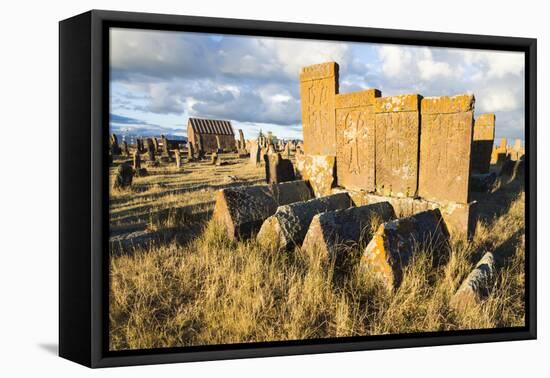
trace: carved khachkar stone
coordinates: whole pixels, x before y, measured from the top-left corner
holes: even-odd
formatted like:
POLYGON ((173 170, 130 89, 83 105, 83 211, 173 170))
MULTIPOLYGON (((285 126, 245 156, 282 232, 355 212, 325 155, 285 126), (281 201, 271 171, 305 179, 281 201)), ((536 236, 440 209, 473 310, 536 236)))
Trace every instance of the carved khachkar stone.
POLYGON ((154 147, 154 150, 156 154, 158 154, 160 150, 158 140, 156 137, 153 137, 152 139, 154 147))
POLYGON ((372 272, 389 288, 397 287, 402 282, 404 268, 412 261, 415 254, 424 251, 428 251, 434 254, 434 258, 438 260, 447 257, 449 239, 449 235, 441 216, 440 211, 436 209, 422 212, 409 217, 390 221, 382 224, 376 232, 374 236, 365 249, 361 262, 372 272))
POLYGON ((257 142, 253 142, 250 148, 250 163, 256 166, 260 165, 261 163, 261 149, 257 142))
POLYGON ((451 299, 450 304, 452 308, 459 311, 463 311, 479 302, 488 296, 495 281, 497 265, 495 255, 491 252, 486 252, 463 282, 451 299))
POLYGON ((137 171, 138 170, 141 168, 141 159, 140 154, 138 150, 136 150, 133 155, 133 169, 137 171))
POLYGON ((242 130, 243 129, 239 129, 239 149, 244 149, 246 148, 244 134, 242 130))
POLYGON ((312 188, 316 197, 321 197, 331 194, 331 189, 335 183, 336 157, 329 155, 316 155, 296 154, 296 168, 299 178, 301 178, 308 181, 312 188))
POLYGON ((323 212, 349 208, 352 205, 350 197, 345 193, 338 193, 328 196, 304 201, 278 207, 277 211, 263 222, 262 226, 257 236, 259 244, 266 247, 270 246, 276 248, 280 248, 286 250, 292 247, 301 245, 305 237, 310 224, 314 216, 323 212))
POLYGON ((217 193, 215 206, 213 216, 214 221, 217 223, 226 231, 229 238, 233 239, 241 237, 249 237, 260 228, 265 219, 274 214, 279 206, 310 199, 312 195, 306 182, 302 181, 295 181, 280 184, 268 185, 246 186, 223 189, 217 193))
POLYGON ((488 173, 490 168, 491 160, 491 156, 493 148, 495 133, 495 115, 491 113, 492 114, 484 114, 480 115, 475 119, 473 135, 472 150, 471 154, 472 158, 471 165, 472 172, 483 173, 488 173))
POLYGON ((121 189, 124 188, 129 187, 132 183, 133 176, 134 172, 132 168, 129 164, 123 163, 117 168, 117 172, 113 184, 113 188, 121 189))
POLYGON ((195 155, 194 146, 192 142, 188 142, 188 161, 190 162, 195 160, 195 155))
POLYGON ((122 142, 122 149, 124 156, 128 156, 129 158, 130 154, 127 142, 125 140, 123 141, 122 142))
POLYGON ((168 157, 170 156, 170 153, 168 139, 163 135, 161 135, 162 147, 162 155, 168 157))
POLYGON ((265 161, 266 182, 269 184, 279 183, 283 182, 294 181, 295 177, 294 168, 290 160, 282 158, 279 152, 273 154, 265 156, 266 162, 265 161))
POLYGON ((516 139, 513 146, 509 149, 508 153, 512 161, 517 161, 521 159, 525 152, 522 143, 521 139, 516 139))
POLYGON ((339 68, 337 63, 333 62, 326 63, 309 66, 302 68, 300 75, 300 87, 302 119, 302 126, 304 141, 304 150, 306 154, 321 155, 336 155, 336 131, 334 106, 335 96, 338 92, 338 74, 339 68))
POLYGON ((179 170, 182 166, 182 162, 180 153, 179 149, 174 150, 174 151, 176 166, 179 170))
POLYGON ((136 141, 137 150, 138 150, 140 154, 144 153, 145 151, 143 140, 142 138, 137 138, 136 141))
POLYGON ((284 156, 286 159, 290 159, 291 157, 291 149, 290 142, 287 142, 284 147, 284 156))
POLYGON ((382 202, 361 206, 340 210, 330 211, 316 215, 312 220, 304 240, 302 247, 303 250, 320 254, 323 258, 335 258, 340 254, 347 251, 351 248, 356 247, 361 240, 367 242, 371 240, 373 233, 381 223, 389 221, 395 218, 395 213, 393 208, 389 202, 382 202))
POLYGON ((420 96, 416 94, 377 98, 374 105, 375 119, 375 173, 376 190, 379 194, 401 197, 414 197, 417 191, 418 181, 418 156, 420 121, 420 96))
POLYGON ((420 138, 420 156, 419 187, 418 192, 419 196, 431 201, 451 201, 461 203, 469 203, 469 187, 471 152, 473 129, 474 96, 470 95, 460 95, 462 96, 424 98, 421 105, 422 121, 422 130, 420 138))
POLYGON ((211 155, 211 161, 212 165, 221 165, 221 162, 219 154, 217 152, 213 152, 211 155))
POLYGON ((146 141, 147 149, 148 161, 155 161, 155 152, 156 152, 154 143, 153 138, 147 138, 146 141))
POLYGON ((375 191, 375 136, 374 105, 376 98, 380 96, 381 92, 375 88, 359 92, 336 95, 335 105, 336 109, 336 152, 338 185, 347 188, 371 191, 375 191))
POLYGON ((221 142, 219 135, 215 135, 216 142, 217 146, 217 152, 221 152, 222 151, 221 142))
POLYGON ((117 135, 113 133, 110 138, 110 143, 111 155, 120 155, 121 153, 121 148, 119 147, 117 135))

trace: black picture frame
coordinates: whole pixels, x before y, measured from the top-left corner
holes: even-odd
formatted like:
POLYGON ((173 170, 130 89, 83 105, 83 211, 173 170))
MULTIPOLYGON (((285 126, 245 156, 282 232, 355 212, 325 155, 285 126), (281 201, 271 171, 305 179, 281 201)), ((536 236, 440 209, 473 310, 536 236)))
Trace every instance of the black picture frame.
POLYGON ((537 334, 536 297, 536 149, 537 39, 479 35, 459 34, 260 21, 93 10, 59 22, 59 140, 60 168, 59 216, 59 356, 90 367, 101 367, 288 355, 504 341, 535 339, 537 334), (407 334, 326 339, 124 351, 111 352, 107 350, 108 315, 108 257, 105 252, 108 241, 108 160, 107 148, 109 121, 109 88, 108 29, 113 26, 146 29, 169 30, 346 41, 389 43, 397 44, 516 51, 524 52, 525 56, 526 226, 526 270, 525 327, 514 328, 407 334))

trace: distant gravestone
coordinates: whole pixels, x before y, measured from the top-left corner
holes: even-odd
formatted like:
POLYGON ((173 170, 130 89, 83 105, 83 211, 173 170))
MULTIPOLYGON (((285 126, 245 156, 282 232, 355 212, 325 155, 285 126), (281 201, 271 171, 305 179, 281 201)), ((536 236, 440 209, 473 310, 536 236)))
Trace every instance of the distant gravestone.
POLYGON ((147 138, 146 141, 147 149, 148 161, 153 162, 156 160, 155 157, 155 149, 154 142, 152 138, 147 138))
POLYGON ((121 148, 119 147, 118 140, 117 136, 113 133, 112 135, 111 133, 110 141, 111 155, 120 155, 121 153, 121 148))
POLYGON ((153 138, 152 139, 155 153, 158 154, 160 150, 159 147, 158 139, 155 137, 153 138))
POLYGON ((336 142, 337 174, 339 186, 351 189, 375 191, 375 128, 374 105, 376 98, 380 97, 380 91, 375 88, 363 91, 336 95, 336 142))
POLYGON ((443 259, 448 250, 449 235, 439 209, 422 212, 409 217, 402 218, 383 223, 379 228, 365 249, 362 259, 363 265, 372 272, 390 289, 399 286, 402 280, 404 269, 412 262, 415 255, 420 252, 428 250, 435 254, 434 259, 443 259))
POLYGON ((141 168, 141 159, 139 151, 136 150, 133 155, 133 169, 137 171, 138 170, 141 168))
POLYGON ((122 150, 124 154, 124 156, 128 156, 127 157, 131 156, 128 145, 126 141, 123 141, 122 144, 122 150))
POLYGON ((211 155, 211 164, 213 165, 217 165, 217 162, 219 158, 219 156, 217 152, 213 152, 211 155))
POLYGON ((376 183, 376 190, 379 194, 400 197, 414 197, 417 191, 418 179, 418 159, 420 127, 420 96, 416 94, 377 98, 374 105, 375 121, 375 148, 376 152, 375 161, 376 183))
POLYGON ((239 129, 239 149, 244 149, 246 148, 245 144, 245 140, 243 130, 241 129, 239 129))
POLYGON ((339 193, 328 196, 294 203, 278 207, 276 213, 264 221, 257 236, 259 244, 266 247, 270 246, 287 250, 292 247, 301 245, 305 237, 310 224, 314 216, 323 212, 349 208, 352 204, 350 197, 345 193, 339 193))
POLYGON ((450 97, 431 97, 422 99, 422 131, 420 137, 420 163, 418 195, 427 200, 438 202, 451 201, 461 203, 469 203, 469 188, 471 152, 473 129, 473 121, 474 97, 470 94, 450 97))
POLYGON ((261 154, 260 146, 256 143, 252 143, 251 147, 250 148, 250 163, 256 166, 260 165, 261 163, 261 158, 260 154, 261 154))
POLYGON ((168 157, 170 156, 169 144, 167 138, 163 135, 161 135, 162 147, 162 155, 168 157))
POLYGON ((266 178, 266 182, 270 184, 285 182, 295 180, 294 168, 290 160, 282 158, 279 152, 274 154, 265 156, 266 162, 265 166, 266 178))
POLYGON ((472 158, 471 164, 472 164, 471 168, 473 172, 482 173, 488 173, 490 168, 491 161, 491 157, 493 149, 495 133, 495 114, 481 114, 475 119, 473 131, 473 135, 472 150, 471 154, 472 158))
POLYGON ((133 174, 133 170, 131 166, 125 163, 123 163, 117 168, 117 172, 113 184, 113 188, 120 189, 127 188, 132 184, 133 174))
POLYGON ((221 141, 219 135, 217 135, 215 136, 217 147, 217 151, 218 153, 222 152, 221 141))
POLYGON ((177 149, 174 151, 175 157, 176 166, 179 170, 182 166, 182 164, 181 157, 179 149, 177 149))
POLYGON ((188 142, 188 160, 189 162, 194 161, 195 157, 194 146, 192 142, 188 142))

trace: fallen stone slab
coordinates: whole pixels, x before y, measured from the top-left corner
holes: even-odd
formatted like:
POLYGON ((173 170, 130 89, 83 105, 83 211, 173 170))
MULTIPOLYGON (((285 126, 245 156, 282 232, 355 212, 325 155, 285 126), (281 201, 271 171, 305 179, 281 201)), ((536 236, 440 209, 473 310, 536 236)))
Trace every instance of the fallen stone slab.
POLYGON ((453 237, 464 238, 469 239, 473 237, 477 223, 478 217, 478 203, 475 201, 465 204, 448 201, 444 202, 433 202, 418 198, 408 198, 384 196, 363 191, 357 191, 340 188, 333 188, 331 192, 348 192, 356 207, 374 203, 385 202, 389 202, 393 207, 397 217, 407 217, 423 211, 436 209, 440 210, 448 230, 453 237))
POLYGON ((303 250, 319 253, 326 258, 334 258, 341 252, 358 245, 361 240, 370 241, 375 227, 384 222, 390 221, 395 218, 395 213, 393 208, 389 202, 381 202, 368 205, 355 207, 351 207, 347 209, 330 211, 316 215, 312 220, 304 240, 302 247, 303 250))
POLYGON ((435 254, 433 258, 437 261, 444 257, 448 249, 449 235, 440 211, 436 209, 422 212, 412 216, 386 222, 381 225, 365 249, 362 258, 362 264, 379 278, 389 289, 398 287, 402 281, 404 269, 409 265, 415 255, 427 250, 435 254))
POLYGON ((306 182, 302 180, 270 185, 244 186, 224 189, 217 192, 213 218, 220 226, 226 230, 228 236, 232 239, 249 237, 260 228, 265 219, 274 214, 279 206, 301 201, 307 200, 312 198, 312 194, 306 182))
POLYGON ((488 296, 494 283, 497 264, 494 254, 490 252, 486 252, 463 282, 451 299, 450 304, 451 307, 458 311, 463 311, 475 305, 488 296))
POLYGON ((158 236, 156 232, 149 230, 139 230, 120 234, 109 237, 109 244, 111 252, 129 252, 131 249, 144 247, 157 240, 158 236))
POLYGON ((257 240, 261 245, 266 247, 271 246, 286 250, 292 247, 301 245, 305 237, 311 221, 315 215, 328 211, 348 208, 352 205, 350 197, 345 193, 340 193, 278 207, 276 213, 265 220, 257 236, 257 240))

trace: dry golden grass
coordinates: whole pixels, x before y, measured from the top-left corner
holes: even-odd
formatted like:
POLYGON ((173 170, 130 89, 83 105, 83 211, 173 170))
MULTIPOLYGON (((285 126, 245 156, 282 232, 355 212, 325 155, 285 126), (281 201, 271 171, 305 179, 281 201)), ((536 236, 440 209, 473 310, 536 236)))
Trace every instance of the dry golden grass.
MULTIPOLYGON (((273 249, 262 249, 254 240, 234 242, 227 239, 216 225, 207 221, 215 191, 227 182, 226 175, 236 175, 243 181, 257 184, 263 175, 262 168, 250 167, 245 160, 232 165, 213 167, 203 163, 187 166, 185 174, 175 174, 169 169, 159 169, 159 174, 137 179, 135 189, 112 193, 111 220, 114 224, 129 222, 145 222, 147 227, 160 231, 166 228, 177 229, 187 232, 189 224, 195 222, 194 237, 183 243, 175 239, 123 254, 112 254, 110 268, 110 348, 114 350, 334 337, 520 326, 524 323, 524 194, 520 191, 504 213, 490 218, 479 224, 474 241, 453 240, 449 262, 435 269, 430 252, 421 253, 406 270, 401 286, 391 294, 357 264, 350 264, 348 269, 338 269, 332 261, 328 263, 297 248, 291 253, 283 253, 273 249), (482 254, 487 251, 510 254, 506 268, 499 273, 493 289, 487 300, 463 313, 456 312, 448 306, 451 297, 482 254), (182 214, 172 209, 186 208, 182 214), (154 216, 168 209, 164 216, 154 216)), ((360 250, 349 252, 358 256, 360 250)))

